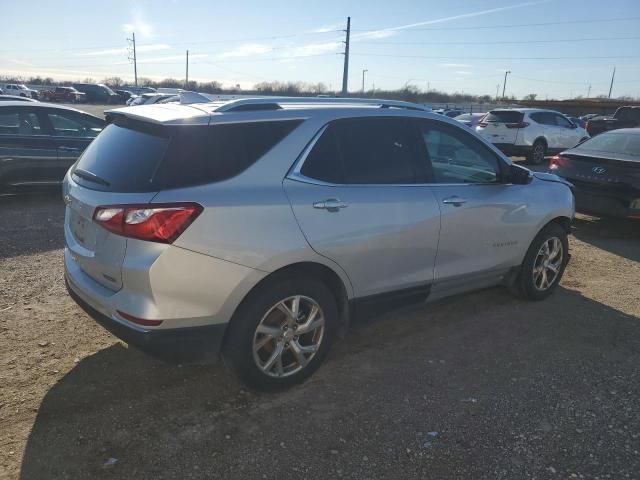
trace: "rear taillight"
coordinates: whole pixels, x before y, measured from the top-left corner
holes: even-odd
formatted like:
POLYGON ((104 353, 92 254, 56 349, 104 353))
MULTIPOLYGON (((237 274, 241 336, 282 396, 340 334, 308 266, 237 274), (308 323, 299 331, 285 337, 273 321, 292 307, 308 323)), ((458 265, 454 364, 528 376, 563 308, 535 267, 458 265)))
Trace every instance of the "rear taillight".
POLYGON ((525 128, 529 126, 529 123, 525 122, 519 122, 517 123, 512 123, 506 124, 504 125, 508 128, 514 129, 512 128, 525 128))
POLYGON ((488 124, 485 122, 479 121, 481 122, 478 122, 477 126, 480 127, 487 127, 488 124))
POLYGON ((552 170, 556 170, 561 167, 568 167, 570 163, 570 160, 566 157, 561 156, 563 155, 557 155, 551 158, 551 159, 549 168, 552 170))
POLYGON ((119 205, 101 206, 97 207, 92 218, 95 222, 112 233, 136 239, 170 244, 174 242, 180 235, 197 217, 202 211, 203 207, 195 203, 172 203, 167 204, 119 205))

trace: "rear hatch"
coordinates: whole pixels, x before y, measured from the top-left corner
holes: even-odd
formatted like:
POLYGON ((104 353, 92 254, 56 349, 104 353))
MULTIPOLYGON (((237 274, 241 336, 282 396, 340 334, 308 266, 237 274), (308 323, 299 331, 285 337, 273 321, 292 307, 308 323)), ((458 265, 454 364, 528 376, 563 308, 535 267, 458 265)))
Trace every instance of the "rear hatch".
POLYGON ((486 115, 478 125, 476 129, 477 133, 483 136, 492 143, 499 144, 516 144, 518 130, 522 124, 524 113, 513 110, 493 110, 486 115))
POLYGON ((125 237, 111 233, 94 222, 93 215, 98 206, 129 204, 145 204, 151 201, 158 191, 152 180, 170 140, 161 131, 151 126, 146 128, 131 128, 111 123, 90 145, 72 168, 64 188, 64 197, 67 204, 65 222, 65 239, 72 256, 80 268, 95 281, 115 292, 122 287, 122 274, 121 269, 126 250, 127 241, 125 237))

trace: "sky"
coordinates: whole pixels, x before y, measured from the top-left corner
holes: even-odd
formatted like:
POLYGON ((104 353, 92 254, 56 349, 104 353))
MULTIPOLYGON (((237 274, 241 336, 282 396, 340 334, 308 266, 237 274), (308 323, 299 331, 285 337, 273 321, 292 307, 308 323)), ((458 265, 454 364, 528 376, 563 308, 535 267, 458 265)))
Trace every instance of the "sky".
POLYGON ((535 92, 539 99, 608 94, 613 67, 617 68, 612 96, 640 97, 640 0, 391 0, 325 0, 321 2, 247 1, 242 2, 193 0, 139 1, 111 0, 107 2, 91 0, 57 2, 32 0, 20 8, 3 9, 0 33, 0 75, 49 76, 59 80, 101 79, 115 75, 131 82, 134 68, 128 58, 127 39, 135 31, 137 44, 138 76, 158 80, 169 77, 185 79, 185 50, 190 52, 189 76, 191 80, 221 82, 228 87, 238 84, 247 89, 262 81, 285 81, 322 82, 333 91, 341 89, 346 18, 351 15, 351 43, 349 91, 360 91, 365 69, 365 89, 395 89, 408 85, 445 91, 493 95, 502 90, 505 72, 510 70, 505 95, 519 98, 535 92))

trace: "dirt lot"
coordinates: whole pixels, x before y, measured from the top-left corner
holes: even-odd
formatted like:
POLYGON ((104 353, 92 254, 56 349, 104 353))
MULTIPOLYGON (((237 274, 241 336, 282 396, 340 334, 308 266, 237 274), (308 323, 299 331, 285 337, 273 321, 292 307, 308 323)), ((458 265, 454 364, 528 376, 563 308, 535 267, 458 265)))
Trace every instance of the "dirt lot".
POLYGON ((438 478, 480 479, 561 478, 640 478, 640 225, 580 217, 571 241, 572 260, 559 291, 547 301, 532 304, 516 300, 501 289, 492 289, 386 315, 353 328, 310 382, 282 394, 256 394, 242 386, 221 366, 169 365, 130 349, 97 326, 66 296, 62 280, 63 206, 57 195, 0 199, 0 478, 46 479, 61 478, 438 478))

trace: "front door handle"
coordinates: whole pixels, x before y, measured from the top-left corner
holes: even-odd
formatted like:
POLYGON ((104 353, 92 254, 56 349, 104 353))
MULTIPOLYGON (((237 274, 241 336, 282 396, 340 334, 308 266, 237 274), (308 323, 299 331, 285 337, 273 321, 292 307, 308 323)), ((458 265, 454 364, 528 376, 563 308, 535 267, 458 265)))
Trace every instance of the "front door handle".
POLYGON ((467 200, 463 198, 456 196, 451 196, 453 197, 449 197, 442 200, 442 203, 447 204, 449 204, 458 207, 462 205, 467 202, 467 200))
POLYGON ((313 207, 317 209, 324 209, 332 212, 336 212, 340 209, 346 208, 348 205, 347 203, 340 200, 341 199, 328 199, 323 201, 315 202, 313 203, 313 207))

